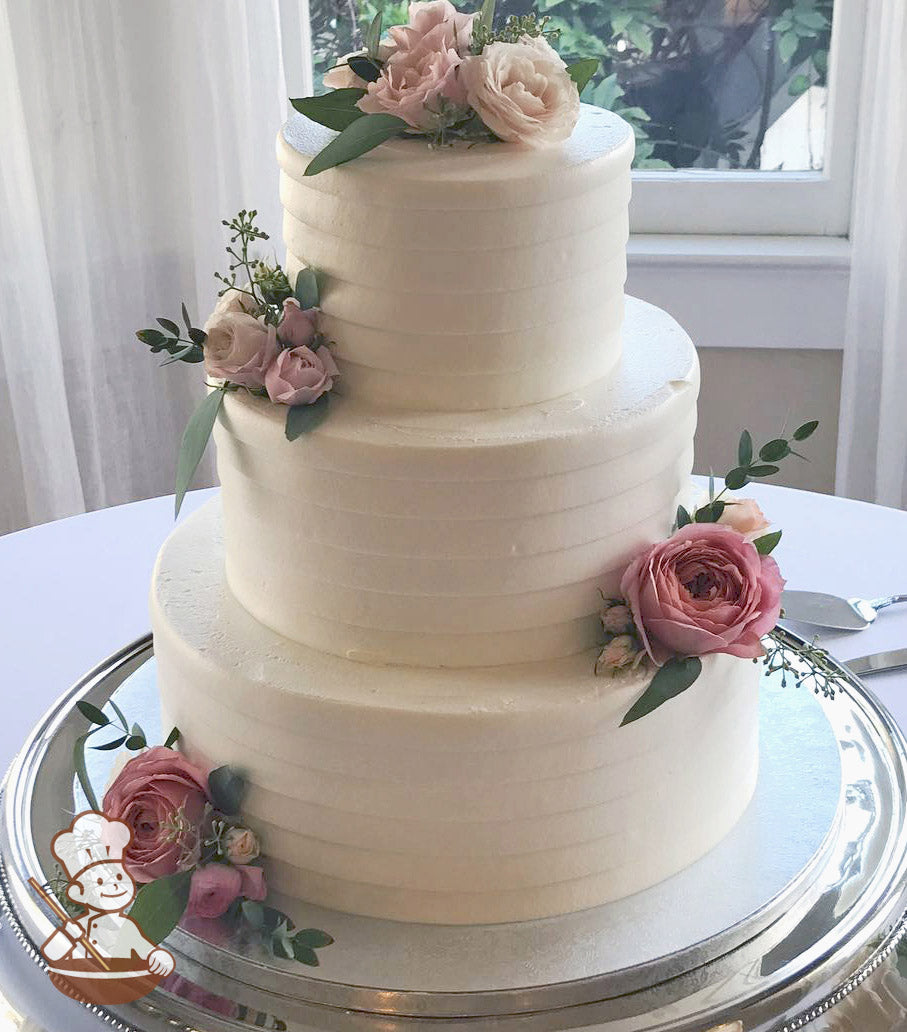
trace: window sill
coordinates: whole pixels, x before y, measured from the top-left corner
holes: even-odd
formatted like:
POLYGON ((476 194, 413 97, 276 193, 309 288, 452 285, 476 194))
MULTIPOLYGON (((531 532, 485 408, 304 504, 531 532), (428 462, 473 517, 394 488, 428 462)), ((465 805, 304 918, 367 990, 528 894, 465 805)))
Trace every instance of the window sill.
POLYGON ((628 291, 669 311, 685 327, 698 347, 819 349, 836 350, 842 349, 850 260, 850 242, 843 237, 754 236, 676 236, 641 234, 632 236, 628 249, 628 291))

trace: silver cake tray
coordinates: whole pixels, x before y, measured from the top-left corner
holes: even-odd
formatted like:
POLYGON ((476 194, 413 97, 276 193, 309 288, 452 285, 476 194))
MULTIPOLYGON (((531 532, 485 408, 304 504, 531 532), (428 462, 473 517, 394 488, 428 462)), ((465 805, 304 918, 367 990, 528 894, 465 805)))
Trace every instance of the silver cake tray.
MULTIPOLYGON (((697 864, 646 891, 607 905, 564 917, 506 925, 436 926, 381 921, 278 900, 300 925, 327 929, 336 943, 320 951, 321 967, 312 969, 233 942, 216 922, 177 929, 168 940, 180 978, 136 1003, 99 1013, 130 1028, 232 1029, 263 1026, 288 1030, 442 1028, 470 1024, 483 1029, 558 1029, 593 1027, 613 1032, 700 1031, 725 1020, 742 1019, 747 1032, 791 1032, 841 997, 889 954, 903 934, 907 897, 907 744, 897 726, 871 694, 842 668, 847 685, 830 701, 766 675, 761 686, 761 769, 754 800, 731 834, 697 864)), ((0 838, 0 904, 24 949, 42 963, 36 947, 50 933, 53 923, 26 885, 30 876, 44 883, 54 874, 49 841, 83 804, 72 778, 72 749, 86 722, 73 705, 80 698, 102 705, 111 697, 156 740, 161 730, 150 635, 108 659, 60 698, 36 728, 8 773, 3 792, 0 838)), ((103 787, 112 756, 93 753, 92 783, 103 787)), ((789 636, 805 670, 810 664, 800 639, 789 636)))

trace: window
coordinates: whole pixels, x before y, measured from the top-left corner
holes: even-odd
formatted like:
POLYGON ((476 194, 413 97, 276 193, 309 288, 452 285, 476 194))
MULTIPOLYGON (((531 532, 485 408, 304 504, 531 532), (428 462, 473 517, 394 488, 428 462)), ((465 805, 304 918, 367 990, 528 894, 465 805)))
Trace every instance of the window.
MULTIPOLYGON (((537 11, 560 31, 558 48, 564 57, 597 56, 602 68, 585 91, 583 99, 622 114, 633 126, 638 138, 632 219, 635 233, 845 235, 848 229, 855 120, 866 0, 498 0, 497 18, 537 11)), ((362 33, 380 8, 387 26, 406 20, 407 2, 399 0, 309 0, 314 86, 339 57, 361 45, 362 33)))

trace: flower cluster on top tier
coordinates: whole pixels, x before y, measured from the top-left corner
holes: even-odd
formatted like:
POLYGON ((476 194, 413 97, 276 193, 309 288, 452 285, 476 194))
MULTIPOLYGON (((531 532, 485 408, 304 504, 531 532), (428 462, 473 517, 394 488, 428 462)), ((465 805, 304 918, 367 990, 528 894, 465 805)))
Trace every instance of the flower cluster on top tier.
POLYGON ((223 286, 214 309, 202 328, 194 327, 184 303, 181 307, 186 336, 177 321, 161 317, 157 327, 137 331, 136 336, 154 352, 170 356, 161 364, 203 362, 212 390, 196 409, 183 435, 177 467, 176 513, 204 452, 226 392, 243 389, 286 408, 286 436, 290 441, 316 426, 326 415, 329 393, 339 372, 325 337, 319 330, 319 282, 313 268, 301 269, 293 287, 281 266, 251 257, 249 250, 254 241, 269 239, 255 224, 256 211, 242 211, 233 219, 222 223, 232 234, 226 250, 230 258, 229 274, 214 273, 223 286))
POLYGON ((310 162, 305 174, 312 175, 353 159, 399 133, 424 135, 437 145, 454 139, 506 141, 540 148, 569 138, 579 117, 581 91, 600 65, 597 59, 585 59, 567 66, 550 44, 558 34, 534 15, 512 16, 498 32, 493 30, 494 3, 488 0, 478 13, 462 13, 448 0, 417 0, 409 5, 408 24, 390 28, 387 37, 381 38, 381 13, 372 22, 365 49, 347 55, 323 78, 332 93, 290 101, 300 113, 341 133, 310 162))
MULTIPOLYGON (((769 531, 769 522, 755 500, 728 495, 753 480, 772 476, 779 471, 778 461, 797 453, 792 445, 811 437, 819 423, 812 421, 800 425, 789 439, 780 436, 764 444, 755 457, 751 434, 744 430, 738 444, 738 464, 725 475, 723 489, 717 494, 711 477, 709 493, 692 512, 680 505, 671 537, 654 543, 633 559, 621 578, 619 598, 605 599, 601 615, 604 641, 594 670, 614 676, 646 665, 654 669, 650 684, 623 719, 623 724, 634 722, 690 687, 701 673, 703 656, 719 653, 756 661, 764 657, 770 669, 790 670, 783 639, 766 649, 765 641, 776 632, 784 581, 777 563, 770 555, 781 539, 781 531, 769 531)), ((829 679, 814 682, 815 689, 831 696, 833 675, 829 667, 829 679)))
POLYGON ((162 746, 148 747, 142 727, 129 721, 111 700, 112 715, 82 699, 76 708, 92 725, 78 740, 75 752, 77 777, 91 808, 127 825, 132 834, 123 856, 124 866, 140 888, 129 915, 153 916, 156 941, 167 936, 183 917, 207 921, 218 920, 257 939, 275 955, 316 967, 319 961, 315 951, 334 942, 331 936, 318 929, 297 929, 287 915, 265 903, 268 893, 259 838, 240 815, 247 784, 242 774, 230 765, 204 770, 175 749, 181 735, 175 728, 162 746), (108 740, 89 748, 105 751, 125 747, 114 764, 100 807, 87 772, 84 749, 96 734, 108 740))

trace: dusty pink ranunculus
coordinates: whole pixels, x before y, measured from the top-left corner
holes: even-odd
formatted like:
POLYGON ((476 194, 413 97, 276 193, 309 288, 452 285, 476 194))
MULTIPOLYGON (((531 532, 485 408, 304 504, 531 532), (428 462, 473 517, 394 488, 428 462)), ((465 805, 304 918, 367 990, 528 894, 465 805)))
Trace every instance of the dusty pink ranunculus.
POLYGON ((204 346, 204 359, 206 370, 210 376, 250 388, 264 387, 266 372, 273 362, 278 352, 276 328, 242 311, 231 310, 212 315, 205 325, 207 336, 204 346))
POLYGON ((187 868, 197 861, 198 833, 207 801, 207 775, 174 750, 157 745, 129 760, 104 794, 103 810, 108 817, 125 822, 133 831, 133 839, 124 854, 125 867, 136 882, 145 883, 187 868))
POLYGON ((743 498, 727 502, 717 523, 731 527, 751 541, 762 535, 770 527, 770 522, 766 517, 755 499, 743 498))
POLYGON ((247 899, 254 901, 263 901, 267 895, 267 887, 263 869, 259 866, 247 865, 236 868, 240 872, 241 882, 239 894, 247 899))
POLYGON ((481 54, 465 58, 459 70, 459 79, 466 93, 467 101, 488 128, 502 140, 537 147, 547 146, 568 139, 580 116, 580 100, 576 85, 568 73, 564 62, 544 37, 531 38, 525 35, 518 43, 495 42, 486 46, 481 54))
POLYGON ((725 653, 744 658, 755 658, 764 654, 760 638, 774 627, 780 614, 780 598, 784 581, 773 558, 759 555, 754 545, 732 528, 716 524, 692 523, 675 532, 669 539, 655 544, 631 563, 621 581, 621 593, 626 596, 647 652, 655 663, 662 666, 672 655, 700 656, 712 653, 725 653))
POLYGON ((310 404, 333 387, 333 378, 340 375, 329 349, 325 345, 314 351, 307 347, 301 347, 281 351, 267 373, 265 382, 271 402, 290 406, 310 404))
POLYGON ((195 869, 191 877, 189 897, 186 913, 189 917, 214 918, 222 916, 233 902, 241 893, 242 880, 239 868, 219 863, 209 863, 195 869))
POLYGON ((409 4, 408 15, 409 20, 406 25, 392 27, 389 31, 394 50, 414 50, 428 35, 445 49, 455 50, 462 57, 468 53, 472 38, 475 13, 463 14, 448 0, 419 0, 409 4))
POLYGON ((313 308, 302 310, 296 298, 287 298, 283 304, 283 317, 277 329, 278 339, 284 348, 311 347, 316 335, 317 330, 318 310, 313 308))
POLYGON ((451 42, 449 29, 444 22, 436 25, 412 47, 399 47, 388 61, 378 79, 368 85, 368 93, 358 101, 359 108, 366 113, 387 113, 397 116, 415 129, 430 130, 439 126, 441 110, 451 107, 466 110, 466 93, 457 73, 461 62, 460 55, 451 42))

